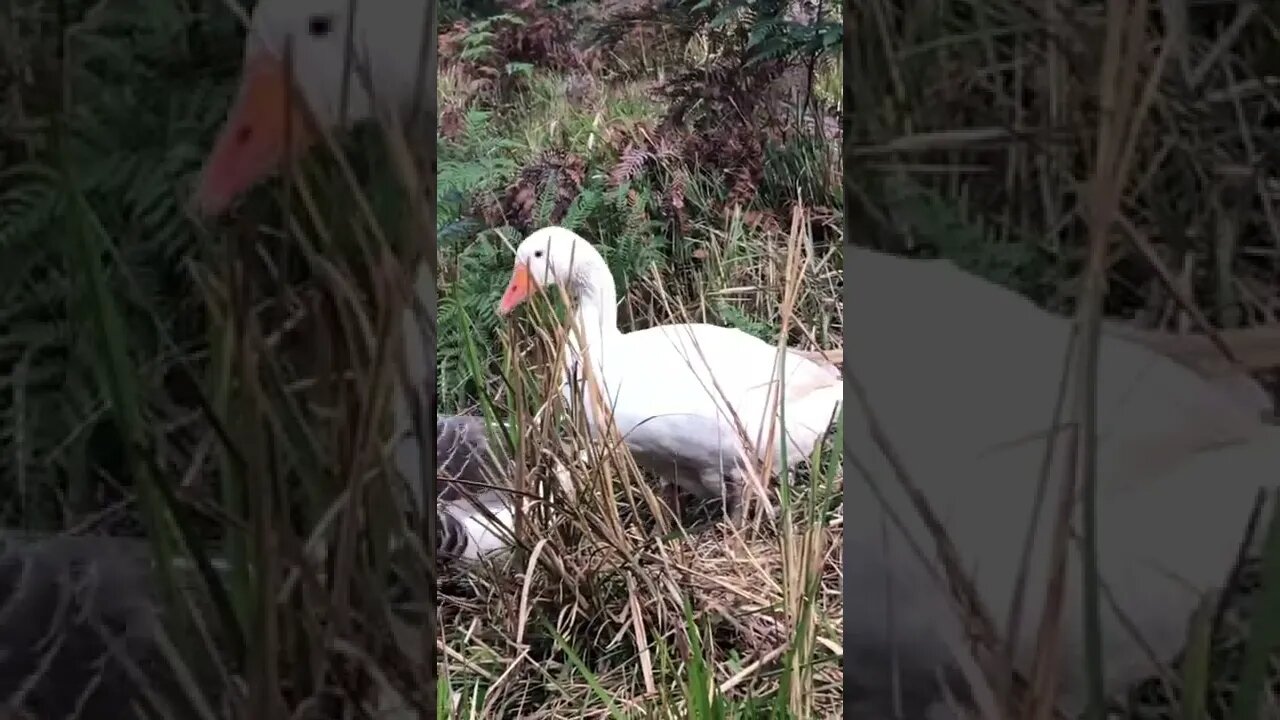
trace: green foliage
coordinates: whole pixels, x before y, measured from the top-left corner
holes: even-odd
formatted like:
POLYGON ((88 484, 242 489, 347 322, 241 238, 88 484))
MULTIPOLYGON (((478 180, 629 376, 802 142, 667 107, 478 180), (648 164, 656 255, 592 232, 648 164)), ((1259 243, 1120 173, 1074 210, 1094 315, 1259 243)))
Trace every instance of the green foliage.
MULTIPOLYGON (((478 196, 495 193, 512 177, 519 166, 519 144, 499 136, 490 111, 470 107, 464 114, 464 127, 459 139, 455 141, 442 140, 438 143, 437 178, 438 216, 442 227, 463 219, 470 211, 473 202, 478 196)), ((442 243, 448 241, 442 236, 442 243)))
POLYGON ((778 328, 772 324, 750 316, 731 304, 723 301, 716 303, 715 308, 724 323, 729 326, 749 333, 766 342, 774 342, 777 336, 778 328))
POLYGON ((479 378, 472 375, 464 354, 468 341, 475 342, 480 348, 496 348, 499 329, 496 307, 509 273, 510 254, 500 243, 495 233, 488 232, 481 235, 466 237, 468 247, 453 258, 455 278, 440 298, 438 305, 437 384, 442 405, 449 407, 465 406, 487 389, 479 378))
MULTIPOLYGON (((175 350, 199 339, 202 308, 183 260, 197 251, 200 242, 185 214, 185 192, 209 136, 225 111, 238 61, 233 24, 201 22, 169 6, 139 10, 114 4, 66 32, 64 51, 73 61, 62 75, 50 56, 58 30, 45 24, 23 40, 31 65, 7 98, 4 117, 26 117, 28 122, 0 127, 6 167, 0 175, 0 287, 4 287, 0 330, 0 426, 0 455, 18 461, 0 463, 0 487, 21 489, 0 497, 0 517, 20 516, 29 527, 47 526, 68 504, 74 513, 95 510, 115 492, 100 480, 101 473, 120 479, 128 476, 117 453, 102 453, 102 443, 119 442, 102 411, 105 401, 96 371, 103 340, 81 330, 85 311, 99 303, 81 279, 76 247, 94 247, 99 254, 106 291, 119 303, 121 342, 146 376, 138 387, 144 414, 165 400, 157 394, 175 350), (77 207, 59 177, 68 174, 101 228, 104 242, 76 245, 87 226, 66 223, 77 207), (68 496, 61 487, 66 477, 76 477, 82 488, 68 496)), ((84 8, 72 2, 67 20, 78 21, 84 8)))
MULTIPOLYGON (((826 2, 815 4, 798 0, 667 0, 651 10, 620 14, 618 21, 642 19, 661 22, 683 37, 701 36, 713 42, 719 51, 712 54, 737 54, 745 69, 770 60, 807 61, 821 55, 833 56, 839 53, 843 36, 843 23, 840 3, 826 2)), ((600 39, 616 37, 620 27, 607 24, 598 30, 600 39)))
MULTIPOLYGON (((830 16, 831 4, 826 8, 827 13, 817 14, 807 22, 787 17, 787 8, 801 4, 764 0, 733 0, 724 4, 708 25, 713 29, 725 26, 736 18, 746 18, 750 20, 745 49, 745 65, 749 67, 764 61, 790 57, 809 57, 838 52, 843 35, 843 25, 839 18, 830 16)), ((696 3, 695 7, 705 7, 713 4, 704 0, 696 3)))
POLYGON ((1033 297, 1044 295, 1044 282, 1051 268, 1044 254, 1029 240, 992 241, 991 234, 981 218, 969 215, 932 189, 901 176, 885 183, 882 199, 903 231, 910 234, 916 242, 933 249, 940 256, 951 260, 964 270, 1033 297))
POLYGON ((462 40, 462 45, 458 59, 464 61, 482 61, 492 56, 495 51, 492 41, 495 37, 494 26, 500 23, 509 23, 516 26, 524 25, 524 20, 518 16, 508 13, 502 13, 497 15, 484 18, 470 25, 462 40))
POLYGON ((799 196, 814 206, 842 209, 843 201, 841 189, 842 178, 838 170, 837 147, 827 139, 810 134, 797 134, 780 142, 770 143, 765 147, 765 158, 761 194, 770 198, 789 199, 799 196))
POLYGON ((704 651, 704 645, 701 632, 694 618, 692 607, 686 597, 683 604, 686 634, 689 650, 686 664, 687 682, 685 689, 685 696, 690 704, 688 716, 694 720, 722 720, 727 717, 726 703, 714 680, 713 665, 704 651))

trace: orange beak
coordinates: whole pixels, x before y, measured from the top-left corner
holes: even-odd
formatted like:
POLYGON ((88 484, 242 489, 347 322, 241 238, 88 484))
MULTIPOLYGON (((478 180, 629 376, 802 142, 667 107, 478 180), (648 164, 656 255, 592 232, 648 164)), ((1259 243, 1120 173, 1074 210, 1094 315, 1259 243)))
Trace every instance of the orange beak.
POLYGON ((306 151, 319 137, 305 110, 290 97, 290 85, 284 63, 274 56, 263 53, 247 59, 237 97, 201 173, 194 200, 199 211, 206 216, 220 215, 236 199, 278 169, 284 159, 287 138, 294 157, 306 151))
POLYGON ((504 316, 510 313, 516 307, 527 300, 531 295, 536 285, 526 264, 522 262, 515 265, 510 283, 500 301, 498 308, 498 314, 504 316))

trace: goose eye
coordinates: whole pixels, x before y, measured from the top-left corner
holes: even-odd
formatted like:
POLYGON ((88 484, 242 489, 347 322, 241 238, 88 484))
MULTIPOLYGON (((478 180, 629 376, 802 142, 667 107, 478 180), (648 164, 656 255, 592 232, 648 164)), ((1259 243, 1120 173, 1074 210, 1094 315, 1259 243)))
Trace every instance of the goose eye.
POLYGON ((332 17, 328 15, 314 15, 308 21, 308 30, 311 36, 319 38, 328 35, 332 28, 332 17))
POLYGON ((544 253, 542 250, 538 250, 534 252, 535 259, 536 258, 542 258, 544 253))

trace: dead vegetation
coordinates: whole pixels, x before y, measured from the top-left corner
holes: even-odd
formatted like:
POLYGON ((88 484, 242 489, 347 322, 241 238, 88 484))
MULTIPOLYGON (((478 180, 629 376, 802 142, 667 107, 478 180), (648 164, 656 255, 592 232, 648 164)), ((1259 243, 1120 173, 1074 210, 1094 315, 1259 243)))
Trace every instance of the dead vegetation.
MULTIPOLYGON (((1105 2, 1079 5, 1003 3, 981 9, 943 3, 917 21, 890 4, 871 2, 862 7, 851 24, 855 65, 849 74, 854 144, 850 179, 857 200, 856 221, 866 241, 892 249, 943 253, 1032 294, 1049 307, 1066 310, 1076 306, 1084 263, 1085 199, 1082 190, 1097 147, 1102 43, 1108 31, 1105 2)), ((1127 175, 1120 180, 1116 231, 1108 249, 1106 313, 1144 327, 1203 332, 1192 303, 1215 328, 1277 324, 1280 239, 1269 159, 1276 151, 1276 99, 1269 80, 1276 60, 1265 47, 1276 31, 1275 9, 1263 3, 1144 3, 1151 18, 1140 31, 1142 48, 1122 70, 1142 78, 1135 96, 1116 100, 1145 108, 1128 141, 1127 175)))

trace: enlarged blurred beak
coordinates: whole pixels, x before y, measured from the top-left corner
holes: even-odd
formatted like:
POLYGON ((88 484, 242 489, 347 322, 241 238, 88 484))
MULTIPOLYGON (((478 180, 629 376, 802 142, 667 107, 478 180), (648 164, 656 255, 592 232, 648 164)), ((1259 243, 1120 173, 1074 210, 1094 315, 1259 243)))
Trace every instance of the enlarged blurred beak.
POLYGON ((283 61, 266 52, 247 58, 236 99, 201 173, 194 200, 198 211, 207 216, 220 215, 237 198, 278 169, 284 157, 287 137, 294 155, 299 155, 316 142, 318 134, 304 109, 291 99, 289 79, 283 61))
POLYGON ((497 312, 501 316, 507 315, 516 307, 527 300, 531 295, 536 286, 527 265, 519 261, 514 267, 511 279, 507 288, 499 303, 497 312))

